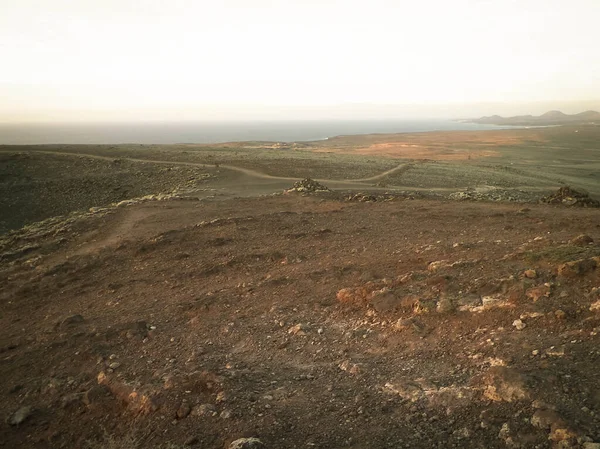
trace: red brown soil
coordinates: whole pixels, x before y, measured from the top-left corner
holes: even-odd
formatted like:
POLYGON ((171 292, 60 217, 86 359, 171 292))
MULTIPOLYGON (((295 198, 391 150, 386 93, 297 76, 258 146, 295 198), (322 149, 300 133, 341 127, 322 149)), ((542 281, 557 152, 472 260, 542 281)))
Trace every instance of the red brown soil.
POLYGON ((379 134, 359 136, 341 136, 330 139, 315 151, 324 151, 336 153, 359 154, 373 156, 382 156, 394 158, 438 160, 443 161, 455 161, 499 156, 498 147, 511 147, 527 144, 547 142, 549 138, 543 133, 537 133, 532 130, 513 130, 508 133, 505 129, 496 131, 465 131, 413 133, 383 135, 379 134))
POLYGON ((515 204, 452 202, 401 199, 375 203, 349 202, 333 197, 307 197, 292 195, 213 202, 150 202, 84 218, 37 237, 23 231, 5 242, 0 282, 0 414, 7 417, 25 405, 34 411, 21 425, 0 424, 0 446, 8 448, 83 448, 109 434, 117 441, 134 431, 140 447, 159 447, 167 443, 219 449, 240 436, 257 436, 270 448, 426 448, 583 447, 585 442, 600 441, 599 346, 600 312, 589 308, 599 300, 600 270, 592 257, 600 256, 600 246, 583 239, 568 243, 580 233, 600 240, 599 211, 535 205, 525 209, 515 204), (576 258, 587 260, 580 271, 557 267, 576 258), (513 323, 520 319, 527 326, 519 331, 513 323))

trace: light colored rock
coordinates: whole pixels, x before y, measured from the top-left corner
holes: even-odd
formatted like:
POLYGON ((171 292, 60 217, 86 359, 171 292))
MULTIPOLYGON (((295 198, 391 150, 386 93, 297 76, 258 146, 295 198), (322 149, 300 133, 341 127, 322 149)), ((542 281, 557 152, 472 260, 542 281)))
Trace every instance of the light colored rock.
POLYGON ((584 234, 581 234, 571 240, 570 243, 573 245, 586 246, 593 243, 594 239, 588 235, 584 234))
POLYGON ((512 368, 501 366, 493 366, 483 375, 484 389, 483 393, 485 398, 497 402, 503 401, 510 402, 527 399, 529 395, 524 376, 512 368))
POLYGON ((527 269, 529 270, 525 270, 523 274, 524 276, 525 277, 529 279, 534 279, 538 277, 536 270, 532 269, 527 269))
POLYGON ((306 326, 300 323, 298 323, 288 329, 288 334, 295 335, 306 335, 306 330, 307 330, 306 326))
POLYGON ((551 285, 546 283, 529 289, 526 292, 526 297, 536 302, 542 298, 546 298, 550 296, 551 292, 551 285))
POLYGON ((219 416, 223 419, 228 419, 232 417, 233 417, 233 413, 231 410, 227 409, 226 409, 222 411, 219 416))
POLYGON ((23 406, 11 415, 7 420, 8 425, 17 426, 24 422, 33 414, 34 410, 31 406, 23 406))
POLYGON ((592 311, 600 311, 600 300, 597 301, 591 304, 589 310, 592 311))
POLYGON ((514 320, 512 324, 517 330, 523 330, 526 326, 526 324, 520 319, 516 319, 518 320, 514 320))
POLYGON ((583 449, 600 449, 600 443, 590 442, 587 442, 583 443, 583 449))
POLYGON ((229 445, 228 449, 265 449, 266 447, 262 442, 262 441, 257 438, 241 438, 234 441, 229 445))
POLYGON ((350 374, 356 375, 360 372, 360 368, 358 364, 353 363, 349 360, 346 360, 341 363, 338 366, 341 370, 349 373, 350 374))
POLYGON ((215 416, 218 414, 217 409, 215 405, 206 403, 207 404, 202 404, 197 406, 193 408, 191 412, 192 416, 215 416))

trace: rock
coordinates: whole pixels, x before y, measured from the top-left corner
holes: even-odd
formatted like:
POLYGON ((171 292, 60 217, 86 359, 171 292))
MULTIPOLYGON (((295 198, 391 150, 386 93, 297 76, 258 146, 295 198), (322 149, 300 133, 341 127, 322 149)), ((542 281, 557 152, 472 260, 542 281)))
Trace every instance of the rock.
POLYGON ((292 188, 286 190, 286 193, 292 192, 307 193, 325 192, 330 191, 330 189, 316 181, 310 178, 306 178, 302 180, 294 183, 292 188))
POLYGON ((534 414, 531 419, 531 423, 533 426, 543 430, 549 430, 553 426, 564 426, 564 421, 556 411, 549 409, 538 409, 534 414))
POLYGON ((514 320, 512 324, 517 330, 523 330, 526 326, 526 324, 520 319, 516 319, 518 320, 514 320))
POLYGON ((352 288, 345 288, 338 291, 336 295, 337 300, 341 303, 346 304, 357 304, 365 301, 367 292, 360 292, 356 290, 358 289, 352 288))
POLYGON ((598 300, 591 304, 589 310, 592 311, 600 311, 600 300, 598 300))
POLYGON ((451 266, 451 264, 446 260, 438 260, 440 261, 435 261, 428 264, 427 270, 433 273, 438 271, 441 269, 446 268, 451 266))
POLYGON ((84 319, 82 315, 76 314, 70 316, 66 318, 60 323, 60 327, 62 328, 71 327, 84 322, 84 319))
POLYGON ((594 242, 593 238, 588 235, 584 234, 582 234, 572 239, 570 242, 573 245, 582 246, 586 246, 594 242))
POLYGON ((304 324, 298 323, 288 329, 288 334, 295 335, 300 335, 298 336, 306 335, 307 328, 304 324))
POLYGON ((519 445, 515 443, 515 442, 512 436, 511 437, 512 430, 509 424, 510 423, 505 422, 502 426, 498 434, 498 438, 503 440, 508 447, 519 447, 519 445))
POLYGON ((190 414, 192 409, 188 402, 182 402, 176 412, 176 418, 181 419, 185 418, 190 414))
POLYGON ((217 413, 217 409, 215 405, 206 403, 207 404, 202 404, 197 406, 192 409, 191 414, 194 416, 216 416, 218 412, 217 413))
POLYGON ((535 302, 542 298, 548 298, 551 293, 551 288, 549 284, 543 284, 538 286, 530 288, 526 292, 526 297, 533 300, 535 302))
POLYGON ((109 378, 105 372, 100 372, 97 377, 98 384, 106 386, 109 389, 113 396, 127 404, 128 408, 135 413, 140 414, 148 414, 157 411, 160 407, 161 400, 159 395, 155 392, 147 388, 137 388, 132 385, 113 379, 109 378))
POLYGON ((113 362, 109 364, 109 368, 113 370, 119 369, 118 368, 122 365, 118 362, 113 362))
POLYGON ((534 279, 538 277, 536 270, 532 269, 527 269, 529 270, 525 270, 523 274, 524 276, 525 277, 529 279, 534 279))
POLYGON ((234 441, 229 445, 228 449, 264 449, 267 447, 257 438, 241 438, 234 441))
POLYGON ((576 448, 577 446, 576 442, 577 436, 573 431, 564 426, 558 425, 557 426, 553 426, 549 436, 549 440, 559 443, 558 447, 563 448, 576 448))
POLYGON ((219 416, 223 419, 228 419, 232 417, 233 417, 233 413, 231 410, 227 409, 226 409, 222 411, 219 416))
POLYGON ((353 363, 349 360, 346 360, 341 363, 338 366, 341 370, 349 373, 350 374, 355 375, 359 373, 360 372, 360 368, 358 364, 353 363))
POLYGON ((484 387, 484 397, 490 400, 497 402, 503 401, 507 402, 511 402, 525 399, 529 397, 529 393, 526 386, 525 378, 518 372, 514 369, 502 366, 493 366, 483 375, 484 387))
POLYGON ((557 319, 561 320, 565 318, 566 316, 566 314, 563 310, 559 309, 555 311, 554 310, 554 314, 557 319))
POLYGON ((399 305, 400 299, 388 289, 384 289, 374 293, 371 300, 371 304, 374 309, 379 313, 385 313, 394 311, 399 305))
POLYGON ((83 399, 84 393, 71 393, 61 398, 61 406, 63 409, 67 408, 81 404, 83 399))
POLYGON ((578 191, 568 186, 563 186, 558 191, 551 195, 543 198, 539 201, 550 204, 560 204, 568 206, 591 207, 600 207, 600 202, 590 198, 588 193, 583 191, 578 191))
POLYGON ((455 309, 452 299, 447 297, 444 297, 439 300, 437 304, 437 311, 440 313, 450 313, 454 311, 455 309))
POLYGON ((585 275, 587 273, 597 268, 598 262, 595 258, 588 258, 569 262, 563 264, 558 267, 558 275, 565 277, 573 277, 585 275))
POLYGON ((13 426, 17 426, 21 424, 31 417, 34 411, 33 407, 29 406, 23 406, 15 412, 7 419, 7 423, 13 426))
POLYGON ((583 443, 583 449, 600 449, 600 443, 590 442, 587 442, 583 443))

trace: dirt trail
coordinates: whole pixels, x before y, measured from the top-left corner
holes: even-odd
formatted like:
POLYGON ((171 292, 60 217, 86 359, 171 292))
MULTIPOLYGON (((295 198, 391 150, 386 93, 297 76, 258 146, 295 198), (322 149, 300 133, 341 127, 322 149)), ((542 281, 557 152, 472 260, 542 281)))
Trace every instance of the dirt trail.
MULTIPOLYGON (((123 157, 118 159, 132 162, 147 163, 161 165, 172 165, 198 167, 212 167, 225 169, 235 171, 254 178, 271 180, 290 181, 296 181, 298 177, 289 177, 269 175, 258 171, 237 166, 224 164, 210 164, 194 162, 161 160, 123 157)), ((391 169, 383 172, 377 175, 365 178, 340 180, 330 179, 318 179, 319 182, 338 183, 342 182, 347 183, 353 182, 359 183, 376 181, 401 170, 406 169, 408 164, 403 163, 391 169)), ((53 151, 37 150, 29 150, 33 153, 48 154, 60 156, 80 157, 84 157, 101 160, 106 160, 113 161, 115 157, 97 155, 86 153, 74 153, 53 151)), ((0 150, 0 152, 10 152, 7 150, 0 150)))
POLYGON ((108 247, 116 246, 121 242, 135 237, 136 233, 136 226, 145 219, 155 215, 157 213, 145 208, 126 208, 120 219, 115 225, 108 227, 106 233, 102 233, 92 240, 84 243, 72 253, 76 256, 91 254, 108 247))

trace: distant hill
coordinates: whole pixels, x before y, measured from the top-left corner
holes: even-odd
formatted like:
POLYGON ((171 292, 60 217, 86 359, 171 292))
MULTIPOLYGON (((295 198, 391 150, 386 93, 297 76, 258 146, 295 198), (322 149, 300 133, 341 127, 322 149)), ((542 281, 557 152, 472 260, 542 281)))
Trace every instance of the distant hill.
POLYGON ((590 110, 576 114, 571 115, 565 114, 560 111, 550 111, 538 116, 527 115, 508 117, 503 117, 496 115, 484 117, 472 120, 473 123, 500 125, 525 126, 539 126, 558 125, 575 124, 596 123, 600 124, 600 112, 590 110))

